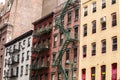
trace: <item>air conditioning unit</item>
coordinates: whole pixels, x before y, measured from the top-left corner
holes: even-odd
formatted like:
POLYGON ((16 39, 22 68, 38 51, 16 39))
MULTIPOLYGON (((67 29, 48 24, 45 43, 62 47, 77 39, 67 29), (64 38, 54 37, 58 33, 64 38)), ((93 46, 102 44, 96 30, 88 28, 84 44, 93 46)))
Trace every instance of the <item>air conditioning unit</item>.
POLYGON ((105 22, 106 21, 106 17, 102 17, 104 18, 101 18, 101 22, 105 22))

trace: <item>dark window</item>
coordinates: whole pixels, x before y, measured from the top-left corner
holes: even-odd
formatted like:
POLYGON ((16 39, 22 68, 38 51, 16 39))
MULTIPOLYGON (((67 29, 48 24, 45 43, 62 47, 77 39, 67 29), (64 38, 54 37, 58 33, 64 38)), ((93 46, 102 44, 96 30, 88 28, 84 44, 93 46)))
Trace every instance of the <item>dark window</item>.
POLYGON ((92 22, 92 33, 96 33, 96 20, 92 22))
POLYGON ((28 38, 28 48, 30 45, 30 39, 32 38, 28 38))
POLYGON ((87 36, 87 24, 84 24, 83 27, 83 36, 87 36))
POLYGON ((78 47, 74 48, 74 60, 72 61, 77 62, 77 54, 78 48, 76 48, 78 47))
POLYGON ((24 53, 22 53, 22 57, 21 62, 25 61, 24 60, 24 53))
POLYGON ((21 42, 19 42, 19 51, 21 47, 21 42))
POLYGON ((91 80, 95 80, 95 67, 92 67, 91 70, 91 80))
POLYGON ((19 71, 19 67, 17 67, 16 70, 16 76, 18 76, 19 71))
POLYGON ((75 39, 78 39, 78 27, 75 27, 74 30, 74 35, 75 39))
POLYGON ((117 37, 115 36, 113 37, 112 38, 112 50, 115 51, 117 50, 117 37))
POLYGON ((69 63, 70 54, 70 50, 68 50, 70 49, 66 50, 66 63, 69 63))
POLYGON ((106 40, 105 39, 101 41, 102 48, 101 51, 102 53, 106 53, 106 40))
POLYGON ((88 14, 88 7, 86 7, 88 6, 84 7, 84 16, 87 16, 88 14))
POLYGON ((82 69, 82 80, 86 80, 86 69, 82 69))
POLYGON ((47 56, 46 59, 46 66, 49 66, 49 56, 47 56))
POLYGON ((106 8, 106 0, 102 0, 102 9, 106 8))
POLYGON ((58 35, 54 36, 54 47, 58 46, 57 45, 57 36, 58 35))
POLYGON ((61 73, 58 73, 58 80, 62 80, 62 76, 61 73))
POLYGON ((117 24, 117 20, 116 13, 113 13, 111 14, 112 18, 112 26, 116 26, 117 24))
POLYGON ((93 12, 92 10, 93 13, 96 12, 96 3, 95 1, 92 5, 93 7, 93 12))
POLYGON ((27 55, 26 60, 29 60, 29 52, 31 51, 27 51, 27 55))
POLYGON ((55 61, 56 55, 57 54, 53 54, 52 64, 53 66, 55 61))
POLYGON ((28 63, 26 66, 26 73, 24 74, 28 75, 28 69, 29 71, 28 67, 28 63))
POLYGON ((112 66, 112 77, 111 75, 112 79, 110 80, 117 80, 117 63, 113 63, 112 66))
POLYGON ((50 38, 48 38, 48 48, 50 48, 50 38))
POLYGON ((23 40, 23 45, 25 45, 26 40, 23 40))
POLYGON ((84 45, 83 48, 83 57, 84 59, 87 55, 87 45, 84 45))
POLYGON ((106 28, 106 17, 102 17, 101 20, 101 30, 105 30, 106 28))
POLYGON ((23 66, 21 66, 21 72, 20 76, 24 75, 23 74, 23 66))
POLYGON ((60 45, 64 44, 63 43, 64 38, 64 34, 62 33, 60 33, 60 45))
POLYGON ((69 70, 65 70, 67 76, 69 77, 69 70))
POLYGON ((45 80, 48 80, 48 74, 45 74, 45 80))
POLYGON ((68 13, 68 24, 70 24, 72 19, 72 14, 70 10, 68 13))
POLYGON ((41 65, 43 68, 44 64, 44 57, 42 57, 41 60, 41 65))
POLYGON ((103 65, 101 67, 101 80, 106 80, 106 67, 107 66, 103 65))
POLYGON ((75 9, 75 21, 77 21, 79 17, 79 9, 77 9, 79 8, 75 9))
POLYGON ((116 0, 111 0, 111 3, 114 4, 116 3, 116 0))
POLYGON ((96 43, 94 43, 96 42, 92 43, 92 56, 96 55, 96 43))

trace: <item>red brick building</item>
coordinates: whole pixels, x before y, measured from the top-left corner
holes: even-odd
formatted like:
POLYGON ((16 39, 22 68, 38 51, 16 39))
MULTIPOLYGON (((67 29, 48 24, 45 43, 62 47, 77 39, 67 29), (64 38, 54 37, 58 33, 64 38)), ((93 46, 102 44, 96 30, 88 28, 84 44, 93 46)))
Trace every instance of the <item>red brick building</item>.
POLYGON ((80 17, 79 13, 80 9, 80 5, 78 1, 76 0, 72 2, 70 3, 72 4, 68 4, 66 8, 62 7, 67 3, 64 3, 56 7, 54 15, 54 20, 55 18, 54 23, 55 21, 53 32, 53 42, 52 57, 52 61, 51 61, 53 65, 52 67, 51 65, 51 79, 49 80, 65 80, 65 75, 67 75, 68 79, 68 80, 70 79, 74 80, 78 80, 78 65, 79 49, 79 38, 80 30, 79 32, 80 24, 79 26, 80 21, 80 17), (54 66, 54 64, 58 58, 61 59, 60 63, 58 64, 61 64, 63 69, 57 68, 59 67, 54 66), (67 37, 71 37, 69 38, 73 39, 78 41, 67 43, 66 44, 67 37), (55 25, 61 25, 59 24, 63 24, 64 30, 57 26, 55 25), (66 9, 65 13, 62 14, 60 13, 64 10, 62 9, 66 9), (64 18, 62 19, 59 18, 61 17, 59 16, 64 15, 64 18), (65 74, 61 73, 63 72, 67 73, 65 74), (59 20, 63 20, 61 21, 59 23, 59 20), (55 23, 58 21, 58 24, 55 23), (66 34, 68 33, 69 35, 66 34), (62 60, 61 58, 62 56, 62 60), (65 32, 66 31, 68 32, 65 32))
POLYGON ((33 23, 34 27, 33 38, 33 42, 32 55, 31 70, 31 79, 34 80, 42 80, 42 79, 46 80, 50 79, 51 74, 50 69, 50 65, 52 50, 51 52, 52 48, 52 36, 53 20, 53 13, 51 13, 34 22, 33 23))

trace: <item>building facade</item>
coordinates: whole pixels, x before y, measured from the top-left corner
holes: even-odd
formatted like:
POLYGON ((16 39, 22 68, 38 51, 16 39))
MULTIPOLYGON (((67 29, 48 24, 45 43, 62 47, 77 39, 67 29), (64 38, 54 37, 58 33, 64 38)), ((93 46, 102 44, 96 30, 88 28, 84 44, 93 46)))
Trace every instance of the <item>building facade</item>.
POLYGON ((4 5, 2 4, 1 3, 0 10, 0 80, 2 80, 2 75, 3 71, 2 73, 3 69, 4 55, 5 49, 4 45, 5 43, 10 41, 12 38, 12 34, 13 28, 12 24, 11 24, 8 22, 10 14, 10 10, 11 6, 10 4, 13 4, 7 1, 4 5))
POLYGON ((5 44, 5 48, 4 61, 3 68, 4 66, 3 70, 3 73, 2 80, 29 80, 30 73, 29 69, 30 69, 31 58, 31 54, 32 40, 32 30, 29 31, 22 35, 9 42, 5 44))
POLYGON ((80 67, 79 68, 79 79, 82 80, 119 80, 120 78, 120 69, 119 71, 120 64, 119 66, 120 62, 119 55, 120 57, 119 50, 120 52, 119 47, 120 45, 118 45, 120 41, 118 40, 120 39, 119 32, 120 27, 119 26, 120 13, 119 15, 120 7, 120 0, 82 0, 81 3, 81 19, 80 42, 80 50, 79 63, 80 67))
POLYGON ((80 20, 80 15, 79 13, 80 9, 80 5, 78 0, 72 0, 71 2, 67 2, 67 1, 60 4, 56 7, 54 11, 55 11, 54 16, 54 20, 53 37, 53 41, 52 52, 51 71, 52 75, 51 73, 51 80, 70 80, 70 79, 74 80, 78 80, 78 64, 79 48, 79 36, 80 32, 79 34, 80 24, 79 26, 80 20), (56 64, 57 59, 59 62, 56 64), (64 15, 64 17, 60 17, 63 15, 64 15), (62 68, 58 67, 61 66, 62 68), (64 9, 65 11, 65 12, 63 11, 64 9), (66 5, 67 7, 64 6, 66 5), (63 12, 65 13, 62 13, 63 12))
POLYGON ((50 13, 47 15, 34 22, 33 23, 34 26, 33 39, 32 55, 31 70, 31 80, 48 80, 50 79, 51 71, 50 73, 51 68, 50 70, 51 62, 51 56, 52 52, 51 54, 52 48, 52 36, 53 20, 53 14, 55 13, 51 12, 53 13, 50 13))

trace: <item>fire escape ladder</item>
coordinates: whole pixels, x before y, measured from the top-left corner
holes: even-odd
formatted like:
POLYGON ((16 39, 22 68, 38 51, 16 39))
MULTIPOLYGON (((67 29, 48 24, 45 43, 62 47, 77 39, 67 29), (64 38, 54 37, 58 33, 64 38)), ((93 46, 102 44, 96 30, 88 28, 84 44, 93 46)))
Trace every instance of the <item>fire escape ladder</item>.
POLYGON ((62 74, 63 77, 64 75, 64 79, 67 80, 68 80, 68 77, 65 71, 62 67, 61 65, 57 65, 59 72, 63 73, 62 74))
POLYGON ((65 35, 66 39, 60 50, 60 51, 57 52, 59 53, 58 56, 55 61, 55 66, 57 66, 59 72, 60 71, 61 72, 64 79, 64 80, 68 80, 68 77, 64 69, 63 68, 61 63, 64 52, 66 51, 69 44, 72 43, 77 42, 77 40, 72 38, 70 38, 70 35, 67 29, 64 28, 64 24, 62 22, 63 20, 68 7, 70 6, 73 0, 67 0, 67 1, 64 7, 63 8, 63 9, 59 18, 59 20, 58 18, 55 22, 57 27, 58 25, 58 27, 63 34, 65 35))

